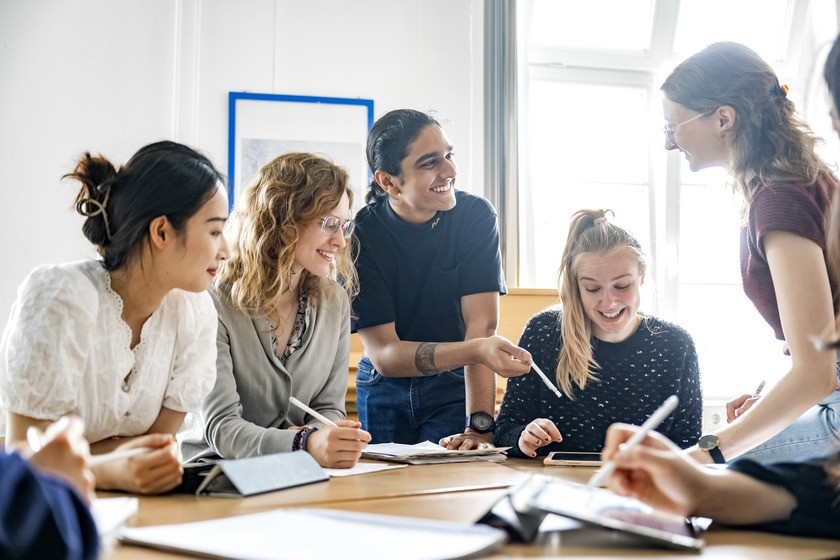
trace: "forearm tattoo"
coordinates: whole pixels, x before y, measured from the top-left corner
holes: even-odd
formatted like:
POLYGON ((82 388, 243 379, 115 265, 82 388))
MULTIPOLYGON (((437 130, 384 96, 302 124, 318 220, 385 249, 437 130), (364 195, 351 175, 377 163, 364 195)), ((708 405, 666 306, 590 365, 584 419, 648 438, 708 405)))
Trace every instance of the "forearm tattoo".
POLYGON ((434 360, 434 354, 437 343, 430 343, 424 342, 419 344, 415 354, 415 366, 420 373, 425 376, 432 375, 439 373, 434 360))

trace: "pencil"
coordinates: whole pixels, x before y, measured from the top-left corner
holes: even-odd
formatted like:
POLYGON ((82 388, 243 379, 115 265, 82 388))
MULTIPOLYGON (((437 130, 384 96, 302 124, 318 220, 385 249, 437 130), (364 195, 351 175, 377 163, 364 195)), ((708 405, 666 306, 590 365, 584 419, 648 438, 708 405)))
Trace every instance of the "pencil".
MULTIPOLYGON (((644 422, 639 430, 633 434, 631 438, 624 444, 623 450, 625 451, 637 445, 646 438, 649 433, 657 428, 678 405, 679 401, 677 395, 672 395, 644 422)), ((605 463, 590 479, 587 485, 590 487, 600 487, 606 479, 616 469, 616 464, 614 459, 605 463)))
POLYGON ((304 411, 308 413, 315 418, 328 425, 337 426, 337 424, 303 403, 294 397, 290 397, 290 402, 300 408, 304 411))
POLYGON ((753 395, 753 399, 759 397, 761 392, 763 389, 765 385, 765 381, 763 379, 755 391, 753 395))

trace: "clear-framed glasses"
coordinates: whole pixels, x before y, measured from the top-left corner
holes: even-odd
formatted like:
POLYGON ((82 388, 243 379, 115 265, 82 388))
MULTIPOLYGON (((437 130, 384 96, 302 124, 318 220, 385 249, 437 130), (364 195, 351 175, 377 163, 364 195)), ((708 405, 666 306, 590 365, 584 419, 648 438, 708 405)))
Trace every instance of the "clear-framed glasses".
POLYGON ((355 222, 352 220, 348 220, 342 223, 338 217, 332 216, 323 218, 321 228, 322 233, 327 236, 331 236, 338 232, 339 228, 342 230, 342 234, 345 239, 349 239, 351 236, 355 228, 355 222))
POLYGON ((700 114, 693 117, 687 120, 672 126, 664 125, 663 131, 669 146, 678 146, 673 135, 674 131, 679 127, 702 117, 707 116, 714 112, 716 109, 700 114))

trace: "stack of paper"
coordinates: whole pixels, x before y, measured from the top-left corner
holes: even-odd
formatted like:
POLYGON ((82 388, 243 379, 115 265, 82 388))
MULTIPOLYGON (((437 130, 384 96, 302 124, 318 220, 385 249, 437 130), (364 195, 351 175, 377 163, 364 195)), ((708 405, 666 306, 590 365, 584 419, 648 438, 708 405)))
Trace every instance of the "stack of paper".
POLYGON ((508 447, 500 448, 494 447, 470 450, 448 450, 441 446, 428 441, 412 445, 404 444, 388 443, 368 445, 362 453, 363 458, 413 464, 423 464, 480 461, 500 461, 506 458, 503 452, 510 448, 508 447))
POLYGON ((354 560, 415 560, 435 558, 454 559, 492 552, 504 544, 506 535, 504 531, 481 525, 468 525, 412 518, 315 509, 279 509, 262 513, 192 523, 124 529, 121 538, 124 543, 141 545, 165 550, 202 555, 212 558, 262 560, 316 560, 331 559, 354 560))

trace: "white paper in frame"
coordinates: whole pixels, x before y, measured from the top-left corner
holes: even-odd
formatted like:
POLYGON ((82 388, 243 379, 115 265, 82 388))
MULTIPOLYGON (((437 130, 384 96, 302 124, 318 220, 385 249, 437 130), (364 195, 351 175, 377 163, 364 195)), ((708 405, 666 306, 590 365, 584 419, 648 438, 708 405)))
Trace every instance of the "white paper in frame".
POLYGON ((369 180, 365 151, 367 136, 373 122, 373 100, 361 99, 236 92, 229 92, 229 144, 228 151, 229 201, 231 208, 242 191, 251 181, 262 166, 281 154, 291 152, 309 152, 321 155, 347 170, 354 197, 352 213, 362 207, 369 180))

